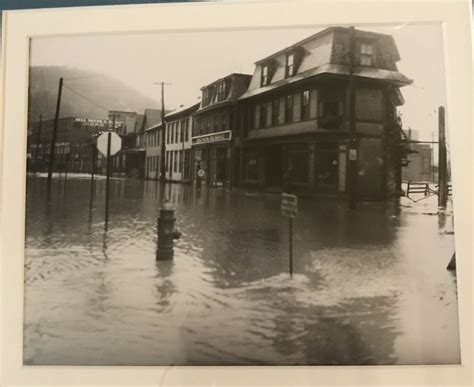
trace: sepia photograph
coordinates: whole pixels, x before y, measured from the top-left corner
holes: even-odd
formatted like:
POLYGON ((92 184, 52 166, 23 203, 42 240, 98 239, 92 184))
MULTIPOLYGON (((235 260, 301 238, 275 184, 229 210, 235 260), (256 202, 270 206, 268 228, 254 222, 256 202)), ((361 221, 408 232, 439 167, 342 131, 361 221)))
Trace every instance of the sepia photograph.
POLYGON ((31 38, 29 51, 24 291, 23 364, 27 365, 131 366, 336 365, 427 365, 461 364, 450 142, 442 23, 394 25, 342 25, 268 29, 100 34, 31 38))

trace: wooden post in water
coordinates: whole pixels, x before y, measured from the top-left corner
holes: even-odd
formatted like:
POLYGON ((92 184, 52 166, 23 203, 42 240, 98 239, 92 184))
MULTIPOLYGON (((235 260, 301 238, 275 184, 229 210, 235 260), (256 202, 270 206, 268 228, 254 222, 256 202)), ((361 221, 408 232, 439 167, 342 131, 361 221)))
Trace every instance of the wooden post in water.
POLYGON ((94 177, 95 173, 96 165, 95 166, 97 156, 96 155, 97 150, 96 145, 97 144, 92 143, 92 147, 91 152, 92 150, 91 159, 91 174, 90 193, 90 209, 92 209, 92 205, 94 193, 94 177))
POLYGON ((109 213, 109 192, 110 180, 111 158, 111 134, 109 131, 108 136, 107 148, 106 173, 106 187, 105 208, 105 223, 108 223, 109 213))
POLYGON ((39 148, 41 141, 42 120, 42 114, 40 114, 39 122, 38 127, 37 138, 35 155, 34 168, 34 173, 36 174, 38 170, 38 168, 37 163, 38 165, 39 148))
POLYGON ((445 110, 443 106, 439 106, 439 142, 438 146, 439 156, 439 171, 438 182, 439 180, 438 189, 439 194, 438 197, 438 206, 446 209, 448 193, 448 186, 447 155, 446 146, 445 123, 445 110))
POLYGON ((289 268, 290 276, 294 275, 293 274, 293 218, 291 217, 289 217, 289 268))
POLYGON ((54 123, 51 141, 49 159, 48 173, 47 182, 47 199, 49 200, 51 196, 51 189, 53 169, 54 166, 55 148, 59 117, 61 101, 62 89, 63 83, 63 79, 64 78, 60 77, 59 81, 57 102, 54 123))

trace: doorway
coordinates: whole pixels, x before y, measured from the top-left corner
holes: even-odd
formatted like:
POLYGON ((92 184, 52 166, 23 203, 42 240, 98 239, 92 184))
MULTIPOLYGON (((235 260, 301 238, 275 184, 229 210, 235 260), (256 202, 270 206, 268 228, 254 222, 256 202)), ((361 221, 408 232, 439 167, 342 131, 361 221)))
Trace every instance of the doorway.
POLYGON ((283 150, 282 145, 272 145, 265 148, 265 159, 266 185, 270 187, 281 187, 283 182, 283 150))

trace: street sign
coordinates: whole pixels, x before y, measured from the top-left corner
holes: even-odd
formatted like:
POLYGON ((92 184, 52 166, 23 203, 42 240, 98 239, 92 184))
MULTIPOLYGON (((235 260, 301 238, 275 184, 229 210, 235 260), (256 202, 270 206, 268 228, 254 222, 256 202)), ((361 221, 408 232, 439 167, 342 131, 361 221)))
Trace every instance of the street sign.
POLYGON ((297 207, 298 205, 297 200, 297 196, 295 195, 290 194, 282 193, 281 206, 281 214, 290 218, 292 218, 296 217, 297 213, 297 207))
POLYGON ((111 140, 110 149, 110 155, 112 156, 121 150, 122 142, 121 137, 114 132, 108 131, 104 131, 97 139, 97 149, 107 158, 108 135, 110 134, 110 142, 111 140))
POLYGON ((357 159, 357 149, 349 149, 349 160, 352 161, 356 161, 357 159))
POLYGON ((205 171, 203 169, 199 169, 197 172, 198 177, 202 178, 203 177, 205 176, 205 171))

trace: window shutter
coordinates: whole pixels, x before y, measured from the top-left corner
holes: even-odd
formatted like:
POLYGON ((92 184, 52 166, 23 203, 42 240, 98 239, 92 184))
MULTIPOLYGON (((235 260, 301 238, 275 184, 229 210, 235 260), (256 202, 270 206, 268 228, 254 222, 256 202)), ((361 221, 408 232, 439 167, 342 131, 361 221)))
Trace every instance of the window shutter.
POLYGON ((283 124, 284 123, 285 111, 285 98, 283 97, 284 98, 280 98, 279 103, 279 109, 278 122, 279 124, 283 124))
POLYGON ((255 112, 254 117, 255 119, 254 126, 257 130, 259 128, 260 118, 260 105, 256 105, 255 108, 255 112))
POLYGON ((272 118, 272 104, 271 102, 267 102, 266 104, 267 106, 266 111, 266 115, 265 126, 271 126, 272 118))
POLYGON ((315 119, 317 115, 317 112, 318 94, 316 89, 310 91, 310 105, 309 110, 310 108, 310 114, 309 112, 310 119, 315 119))

